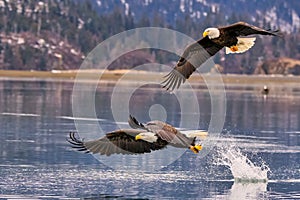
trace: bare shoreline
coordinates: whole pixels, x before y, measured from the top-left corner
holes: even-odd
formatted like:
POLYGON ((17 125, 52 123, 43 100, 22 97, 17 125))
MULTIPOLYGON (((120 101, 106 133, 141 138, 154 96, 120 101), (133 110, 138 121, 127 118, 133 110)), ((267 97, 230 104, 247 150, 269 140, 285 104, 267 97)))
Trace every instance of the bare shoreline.
MULTIPOLYGON (((116 81, 120 79, 127 81, 161 82, 166 72, 150 72, 146 71, 126 70, 63 70, 41 71, 33 71, 11 70, 0 70, 0 79, 10 78, 27 79, 60 80, 71 80, 75 81, 80 80, 97 81, 101 80, 106 81, 116 81)), ((221 80, 223 84, 228 85, 249 85, 257 84, 255 85, 274 84, 300 84, 300 76, 268 75, 250 75, 228 74, 193 74, 189 79, 189 83, 204 83, 207 81, 219 81, 221 80)))

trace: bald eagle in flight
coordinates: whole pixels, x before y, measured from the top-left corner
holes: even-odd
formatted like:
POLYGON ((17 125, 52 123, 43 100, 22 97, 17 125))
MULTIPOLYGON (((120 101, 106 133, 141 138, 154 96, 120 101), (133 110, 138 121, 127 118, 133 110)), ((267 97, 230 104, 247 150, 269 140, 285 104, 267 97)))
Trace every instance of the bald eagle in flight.
POLYGON ((192 44, 187 47, 180 58, 175 67, 171 72, 164 77, 165 79, 162 83, 163 87, 169 90, 173 90, 177 88, 189 78, 191 74, 207 60, 214 55, 220 50, 224 47, 226 48, 226 54, 231 53, 242 53, 246 51, 251 48, 254 44, 256 37, 239 37, 242 36, 246 36, 256 34, 264 35, 281 36, 281 34, 277 31, 265 30, 252 25, 250 25, 244 22, 238 22, 231 25, 223 27, 217 28, 207 28, 203 33, 203 38, 192 44))
POLYGON ((100 153, 98 154, 109 156, 113 154, 138 154, 149 153, 152 151, 159 150, 167 147, 167 145, 179 148, 188 148, 195 153, 198 153, 202 148, 202 146, 198 144, 195 144, 197 137, 201 139, 205 138, 208 133, 200 130, 196 131, 179 131, 172 126, 166 123, 159 121, 151 121, 145 124, 140 123, 134 117, 130 116, 128 121, 132 129, 122 129, 118 130, 108 133, 104 136, 98 139, 89 141, 85 141, 81 140, 76 137, 74 132, 71 132, 69 135, 68 141, 73 147, 80 151, 84 151, 87 153, 100 153))

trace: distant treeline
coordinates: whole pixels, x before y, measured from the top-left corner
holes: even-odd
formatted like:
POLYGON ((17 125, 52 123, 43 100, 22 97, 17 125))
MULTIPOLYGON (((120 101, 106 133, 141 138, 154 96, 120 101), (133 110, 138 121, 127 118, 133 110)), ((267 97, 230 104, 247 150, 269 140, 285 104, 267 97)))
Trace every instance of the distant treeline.
MULTIPOLYGON (((239 16, 234 14, 225 20, 225 14, 221 12, 217 13, 208 13, 205 19, 200 22, 192 20, 188 15, 181 19, 177 19, 174 26, 165 22, 159 13, 155 14, 153 18, 149 18, 146 13, 139 19, 134 18, 130 11, 126 16, 121 9, 115 8, 112 12, 103 14, 96 11, 90 1, 80 1, 68 0, 64 1, 48 0, 42 2, 37 0, 28 0, 21 3, 17 1, 4 1, 4 6, 0 7, 0 32, 1 36, 0 51, 0 69, 21 69, 50 70, 54 68, 60 68, 64 69, 75 68, 79 68, 82 59, 73 59, 75 54, 70 53, 71 49, 77 52, 77 55, 86 55, 100 42, 113 35, 123 31, 139 27, 144 27, 153 26, 170 28, 179 31, 188 35, 195 39, 201 38, 204 28, 217 25, 224 25, 242 20, 251 23, 251 21, 247 15, 239 16), (24 37, 26 41, 11 41, 12 36, 24 37), (39 39, 43 39, 45 44, 35 44, 39 39), (66 51, 69 47, 70 51, 66 51)), ((222 53, 215 56, 215 62, 226 67, 225 72, 240 73, 252 73, 259 62, 263 60, 281 57, 288 57, 300 59, 300 34, 285 35, 284 39, 268 37, 258 37, 255 45, 252 50, 247 53, 238 56, 230 55, 225 57, 222 53)), ((157 62, 166 63, 174 61, 174 55, 169 53, 157 50, 147 50, 150 57, 155 59, 157 62)), ((265 22, 263 28, 273 28, 265 22)))

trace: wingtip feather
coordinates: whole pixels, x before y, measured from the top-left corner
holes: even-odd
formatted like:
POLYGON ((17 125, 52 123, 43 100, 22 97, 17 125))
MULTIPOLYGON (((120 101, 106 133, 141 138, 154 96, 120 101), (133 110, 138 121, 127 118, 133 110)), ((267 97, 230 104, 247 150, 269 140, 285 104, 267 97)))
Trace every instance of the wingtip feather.
POLYGON ((181 84, 185 82, 185 78, 183 78, 180 74, 176 74, 179 73, 175 70, 172 70, 170 73, 163 77, 166 79, 162 82, 161 81, 162 88, 166 89, 168 91, 174 91, 174 90, 179 88, 181 84))
POLYGON ((83 140, 81 140, 77 138, 76 139, 75 132, 70 132, 69 134, 69 138, 67 138, 67 140, 71 145, 71 147, 78 150, 79 151, 84 151, 85 153, 89 153, 89 151, 84 145, 83 140))

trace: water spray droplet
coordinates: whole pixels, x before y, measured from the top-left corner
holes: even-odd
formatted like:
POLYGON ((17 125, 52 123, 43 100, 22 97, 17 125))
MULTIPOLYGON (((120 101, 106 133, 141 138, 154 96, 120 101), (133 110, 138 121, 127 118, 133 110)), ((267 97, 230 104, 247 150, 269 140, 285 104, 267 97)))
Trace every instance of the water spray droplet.
POLYGON ((268 179, 268 174, 270 171, 270 169, 266 163, 262 161, 261 164, 255 164, 248 158, 246 154, 241 151, 238 147, 234 146, 226 146, 226 148, 224 144, 224 146, 218 148, 217 153, 217 155, 215 159, 215 164, 218 165, 222 165, 229 168, 235 180, 243 182, 262 182, 260 181, 266 182, 268 179))

